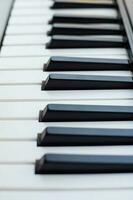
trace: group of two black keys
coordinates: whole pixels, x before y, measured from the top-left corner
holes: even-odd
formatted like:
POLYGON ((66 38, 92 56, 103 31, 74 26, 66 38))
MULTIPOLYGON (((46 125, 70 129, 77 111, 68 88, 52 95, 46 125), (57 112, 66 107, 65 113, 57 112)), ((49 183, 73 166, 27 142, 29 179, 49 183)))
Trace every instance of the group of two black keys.
MULTIPOLYGON (((122 26, 122 21, 119 15, 119 13, 117 18, 99 17, 90 16, 90 17, 79 15, 81 16, 75 15, 76 16, 73 15, 57 14, 52 17, 49 23, 50 23, 52 27, 50 31, 48 31, 48 35, 52 37, 51 38, 50 40, 46 45, 47 49, 68 48, 108 48, 127 47, 127 42, 123 25, 122 26), (106 35, 115 36, 115 35, 124 36, 121 38, 105 37, 103 36, 108 36, 106 35), (109 25, 111 24, 119 25, 118 26, 110 27, 105 25, 109 25), (104 37, 95 37, 100 35, 104 37), (97 24, 102 25, 98 27, 97 24)), ((105 9, 111 8, 116 9, 118 12, 118 8, 116 3, 114 0, 113 2, 109 1, 90 2, 84 1, 82 3, 79 1, 54 1, 52 8, 53 9, 63 9, 61 8, 69 9, 74 8, 72 9, 80 8, 84 11, 84 8, 98 8, 96 9, 103 8, 107 8, 105 9)))
POLYGON ((132 75, 126 76, 122 76, 90 75, 82 75, 76 74, 76 71, 101 71, 99 70, 105 71, 103 70, 110 71, 108 70, 117 71, 132 71, 132 65, 130 64, 128 60, 120 59, 100 59, 102 58, 97 59, 92 58, 66 57, 51 57, 48 62, 44 65, 44 71, 53 72, 55 73, 50 73, 46 79, 47 80, 42 81, 42 90, 65 90, 102 90, 123 89, 133 89, 133 82, 132 75), (64 72, 71 71, 75 71, 75 74, 69 74, 65 73, 59 74, 58 72, 60 71, 64 72))

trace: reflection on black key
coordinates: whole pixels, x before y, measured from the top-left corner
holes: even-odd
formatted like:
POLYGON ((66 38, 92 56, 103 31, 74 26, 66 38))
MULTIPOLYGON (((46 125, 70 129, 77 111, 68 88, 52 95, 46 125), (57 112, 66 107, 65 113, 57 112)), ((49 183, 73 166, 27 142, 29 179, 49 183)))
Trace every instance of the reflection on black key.
POLYGON ((131 68, 128 62, 128 60, 120 59, 111 59, 93 58, 88 58, 72 57, 54 56, 52 56, 44 66, 44 71, 88 71, 105 70, 131 70, 131 68))
POLYGON ((87 27, 86 25, 82 26, 84 25, 79 26, 81 25, 76 26, 76 24, 73 28, 72 24, 70 27, 69 25, 65 26, 65 24, 61 26, 61 23, 60 25, 58 24, 53 24, 52 28, 51 29, 48 33, 48 35, 52 36, 53 35, 81 35, 81 36, 84 35, 124 35, 125 33, 123 28, 121 27, 123 26, 119 27, 111 27, 113 28, 104 26, 102 27, 87 27))
POLYGON ((133 106, 110 106, 104 105, 106 106, 100 105, 86 105, 58 104, 48 104, 45 108, 44 110, 40 111, 39 116, 39 121, 42 122, 65 122, 80 121, 126 121, 133 120, 133 106))
POLYGON ((42 133, 38 134, 37 143, 38 146, 94 146, 92 145, 96 146, 103 145, 101 146, 112 145, 133 145, 133 129, 117 129, 97 128, 76 128, 58 127, 47 127, 42 133))
POLYGON ((87 71, 104 70, 131 70, 131 66, 129 65, 128 60, 120 59, 113 59, 89 58, 71 57, 66 57, 52 56, 44 66, 44 71, 87 71))
POLYGON ((35 168, 35 173, 38 174, 76 174, 95 173, 128 173, 133 172, 133 156, 128 156, 98 155, 88 155, 60 154, 45 154, 41 159, 36 161, 35 168))
POLYGON ((52 19, 48 22, 51 24, 58 23, 68 23, 73 24, 71 23, 77 24, 75 23, 79 24, 82 23, 80 24, 85 24, 100 23, 108 23, 106 24, 112 23, 110 24, 118 23, 122 24, 122 22, 120 18, 119 17, 117 18, 108 18, 102 17, 104 18, 100 17, 90 17, 76 16, 72 16, 68 15, 70 16, 60 15, 54 15, 52 19))
POLYGON ((127 46, 127 42, 123 37, 121 38, 105 38, 101 37, 97 38, 90 37, 70 36, 52 36, 50 42, 46 44, 46 48, 50 49, 61 48, 108 48, 125 47, 127 46))
POLYGON ((68 9, 75 8, 73 9, 80 8, 116 8, 116 4, 114 2, 110 2, 109 0, 109 2, 105 1, 107 2, 103 1, 95 2, 96 1, 92 2, 83 1, 69 1, 65 0, 61 1, 56 0, 51 7, 53 9, 68 9))
POLYGON ((46 80, 42 82, 42 90, 82 90, 109 89, 133 89, 133 82, 132 77, 112 76, 105 76, 87 75, 80 75, 62 74, 50 74, 46 80))

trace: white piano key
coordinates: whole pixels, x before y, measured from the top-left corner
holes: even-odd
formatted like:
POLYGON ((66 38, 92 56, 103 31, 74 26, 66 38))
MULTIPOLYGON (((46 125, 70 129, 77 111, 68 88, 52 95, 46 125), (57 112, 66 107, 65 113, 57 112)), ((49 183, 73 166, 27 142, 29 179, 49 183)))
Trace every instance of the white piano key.
MULTIPOLYGON (((0 190, 9 190, 7 191, 14 190, 23 190, 29 191, 27 190, 33 191, 56 190, 60 191, 65 190, 82 190, 87 191, 91 190, 116 189, 121 190, 121 189, 125 190, 126 189, 133 189, 133 173, 113 174, 100 174, 96 175, 96 174, 91 175, 87 174, 83 175, 37 175, 34 174, 34 164, 25 164, 21 165, 15 164, 3 164, 1 165, 0 166, 0 175, 1 179, 0 184, 0 190)), ((19 155, 23 154, 22 150, 19 155)))
POLYGON ((45 16, 35 16, 21 17, 11 17, 9 20, 9 24, 12 25, 21 25, 25 24, 23 25, 28 24, 32 24, 30 25, 35 24, 43 24, 43 25, 47 24, 49 20, 50 20, 52 16, 48 15, 43 15, 45 16))
MULTIPOLYGON (((12 85, 19 84, 41 84, 42 80, 45 80, 48 76, 49 74, 56 73, 58 72, 45 72, 44 72, 41 70, 4 70, 0 72, 0 85, 9 85, 14 84, 12 85)), ((125 76, 132 77, 132 72, 130 71, 70 71, 66 72, 64 71, 60 72, 57 73, 59 74, 71 74, 88 75, 98 75, 121 76, 125 76)))
POLYGON ((87 16, 96 16, 94 15, 103 16, 107 16, 113 17, 117 16, 116 11, 117 10, 108 8, 104 9, 101 9, 103 8, 97 9, 92 8, 82 9, 64 9, 60 9, 50 10, 50 8, 48 7, 52 6, 53 2, 49 2, 48 4, 44 4, 40 5, 39 4, 33 7, 30 6, 18 7, 15 5, 14 9, 12 10, 11 17, 23 16, 28 16, 32 15, 33 16, 40 15, 44 15, 51 14, 49 15, 56 14, 66 14, 70 13, 70 15, 76 13, 78 14, 76 15, 85 15, 85 12, 87 16))
POLYGON ((19 35, 28 34, 46 34, 46 33, 49 29, 49 28, 52 26, 48 25, 43 26, 45 25, 19 25, 21 26, 17 25, 10 25, 7 27, 6 34, 7 35, 12 35, 21 34, 19 35))
POLYGON ((126 100, 128 99, 122 100, 98 100, 94 99, 94 100, 85 101, 81 100, 74 100, 76 101, 71 100, 67 101, 63 100, 59 102, 57 101, 37 101, 39 102, 33 101, 14 101, 0 102, 0 120, 38 120, 39 118, 39 111, 44 109, 45 108, 47 104, 54 103, 54 104, 58 103, 63 104, 73 104, 78 105, 76 104, 87 105, 109 105, 128 106, 132 106, 133 104, 133 100, 126 100))
POLYGON ((21 8, 28 8, 26 7, 30 8, 43 7, 47 6, 48 7, 49 7, 53 5, 53 2, 51 0, 49 1, 45 1, 47 0, 43 1, 42 0, 36 1, 30 1, 32 2, 28 1, 18 1, 16 0, 13 7, 14 9, 21 8))
POLYGON ((12 8, 11 16, 13 17, 17 16, 15 17, 20 16, 26 16, 35 15, 33 16, 38 15, 44 15, 46 11, 47 13, 49 8, 48 5, 42 5, 44 6, 40 6, 38 9, 38 7, 32 8, 25 8, 15 9, 17 8, 13 9, 12 8))
MULTIPOLYGON (((93 17, 101 17, 112 18, 116 18, 118 15, 118 13, 116 9, 92 9, 94 8, 90 9, 60 9, 50 10, 47 6, 45 9, 45 12, 41 12, 40 15, 44 16, 51 15, 51 16, 57 14, 61 15, 64 14, 62 15, 73 16, 80 16, 78 17, 82 16, 89 17, 95 16, 93 17)), ((36 18, 38 16, 34 16, 34 12, 34 8, 32 11, 33 6, 31 9, 27 9, 29 7, 27 5, 27 7, 25 6, 26 9, 19 9, 18 10, 20 10, 21 14, 23 14, 23 16, 20 16, 20 17, 24 18, 28 18, 28 16, 25 16, 25 13, 27 13, 27 10, 29 10, 29 12, 32 16, 33 15, 32 17, 36 18)), ((43 8, 44 5, 43 4, 39 6, 41 8, 43 8)), ((16 10, 18 9, 15 7, 13 8, 16 10)), ((11 20, 13 18, 12 14, 11 16, 11 20)), ((37 5, 34 7, 37 8, 37 5)), ((19 15, 18 17, 16 17, 17 18, 19 18, 19 15)), ((31 5, 29 6, 30 8, 31 6, 31 5)), ((15 17, 14 15, 14 19, 15 17)))
MULTIPOLYGON (((51 25, 10 25, 7 27, 6 34, 7 35, 15 35, 32 34, 46 34, 46 33, 51 27, 51 25)), ((88 28, 104 28, 102 27, 113 29, 113 28, 118 29, 120 28, 118 24, 91 24, 86 26, 88 28)), ((77 25, 73 24, 55 24, 59 27, 68 27, 66 26, 73 27, 85 27, 85 26, 81 24, 77 25)))
POLYGON ((80 190, 56 191, 51 191, 53 190, 47 191, 7 191, 1 191, 0 194, 0 199, 5 200, 9 199, 12 200, 17 200, 21 198, 21 199, 30 200, 28 199, 36 200, 40 200, 45 199, 52 200, 56 197, 58 200, 62 200, 74 199, 79 200, 83 199, 84 200, 88 200, 88 195, 90 199, 96 200, 100 199, 104 200, 108 199, 109 200, 117 200, 120 198, 121 200, 132 199, 133 197, 133 193, 132 189, 122 189, 114 190, 116 189, 108 190, 110 189, 106 190, 80 190))
POLYGON ((0 141, 16 141, 17 144, 17 141, 35 141, 38 133, 42 133, 44 129, 48 127, 49 126, 59 127, 63 127, 90 128, 102 128, 129 129, 133 129, 133 125, 132 121, 127 121, 109 122, 105 121, 99 122, 50 122, 40 123, 36 120, 0 120, 0 141))
POLYGON ((36 84, 30 85, 25 84, 19 85, 4 85, 0 87, 0 101, 45 101, 54 100, 58 101, 65 100, 86 100, 101 99, 105 100, 112 99, 133 99, 133 91, 132 89, 120 90, 77 90, 74 91, 72 90, 62 90, 56 91, 58 90, 50 91, 42 91, 41 88, 41 83, 39 84, 40 83, 36 84))
MULTIPOLYGON (((26 34, 22 35, 17 35, 5 36, 4 38, 3 45, 7 46, 10 45, 44 45, 48 42, 50 41, 51 37, 47 36, 43 34, 39 34, 35 35, 36 34, 31 34, 29 35, 26 34)), ((98 36, 81 36, 78 38, 82 38, 95 39, 93 40, 101 38, 102 39, 108 38, 109 39, 112 41, 113 40, 118 40, 123 41, 123 36, 119 36, 105 35, 102 35, 98 36)), ((67 36, 69 37, 74 39, 76 37, 74 36, 67 36)), ((64 36, 60 36, 61 39, 64 36)))
POLYGON ((118 55, 118 59, 119 57, 119 55, 127 56, 127 52, 126 49, 122 48, 100 48, 100 51, 99 48, 81 49, 45 49, 45 46, 43 45, 36 45, 26 46, 22 45, 24 46, 2 46, 1 51, 1 57, 5 57, 14 56, 14 57, 21 56, 51 56, 49 55, 56 56, 64 56, 68 55, 69 56, 73 56, 77 55, 82 57, 82 55, 86 56, 91 55, 89 56, 95 55, 97 58, 97 55, 101 55, 105 57, 103 58, 108 58, 109 55, 109 58, 111 54, 112 59, 114 58, 113 55, 118 55))
POLYGON ((132 155, 133 157, 133 146, 100 146, 80 147, 37 147, 37 142, 35 141, 0 141, 0 164, 18 163, 18 164, 22 163, 23 164, 29 164, 34 163, 36 159, 40 159, 43 155, 51 153, 60 154, 74 154, 89 155, 93 154, 94 155, 98 154, 99 155, 132 155), (22 152, 21 156, 19 156, 18 152, 22 152))
POLYGON ((49 40, 51 38, 43 34, 39 34, 35 35, 31 34, 32 35, 25 35, 5 36, 4 38, 3 45, 6 45, 4 46, 9 45, 45 45, 49 40))
MULTIPOLYGON (((0 57, 0 68, 1 72, 3 70, 42 70, 43 68, 44 63, 47 63, 50 57, 45 56, 39 57, 40 56, 36 57, 0 57)), ((105 58, 105 56, 103 55, 79 55, 80 58, 81 57, 96 58, 105 58)), ((118 55, 110 55, 112 54, 108 55, 108 58, 113 58, 117 59, 118 55)), ((126 59, 127 61, 127 55, 119 55, 120 60, 121 59, 126 59)), ((73 54, 74 58, 75 57, 78 56, 73 54)), ((122 73, 120 72, 121 75, 125 75, 122 73)), ((70 55, 71 57, 72 55, 72 54, 70 55)))
POLYGON ((96 10, 96 12, 88 12, 88 9, 84 10, 80 9, 73 10, 64 10, 56 11, 52 11, 48 9, 48 11, 46 8, 46 11, 44 15, 28 16, 11 16, 9 22, 9 24, 46 24, 51 19, 54 14, 69 16, 78 16, 76 15, 83 17, 81 16, 96 17, 102 17, 111 18, 115 18, 117 17, 117 13, 116 10, 110 9, 96 10))
POLYGON ((0 57, 0 70, 24 70, 22 69, 28 70, 32 69, 34 70, 41 69, 42 71, 43 67, 43 64, 47 62, 49 58, 50 57, 41 56, 43 57, 0 57))

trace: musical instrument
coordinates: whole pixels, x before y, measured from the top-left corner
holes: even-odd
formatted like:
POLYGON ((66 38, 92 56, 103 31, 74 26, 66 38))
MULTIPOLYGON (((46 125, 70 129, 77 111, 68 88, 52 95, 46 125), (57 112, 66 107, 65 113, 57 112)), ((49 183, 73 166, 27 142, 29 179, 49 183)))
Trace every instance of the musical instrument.
POLYGON ((133 0, 26 0, 5 0, 0 2, 0 39, 1 43, 0 58, 0 199, 4 200, 29 199, 36 200, 47 199, 51 200, 56 199, 63 200, 67 199, 88 200, 107 199, 109 200, 121 198, 121 200, 131 199, 133 195, 133 103, 133 81, 132 76, 133 54, 133 0))

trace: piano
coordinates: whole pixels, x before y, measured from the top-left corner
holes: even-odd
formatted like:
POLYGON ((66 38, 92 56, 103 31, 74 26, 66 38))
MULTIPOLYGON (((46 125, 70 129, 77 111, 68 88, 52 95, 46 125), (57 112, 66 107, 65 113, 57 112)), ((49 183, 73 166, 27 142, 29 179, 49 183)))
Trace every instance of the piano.
POLYGON ((62 200, 70 200, 74 199, 79 200, 114 200, 118 199, 125 200, 133 199, 133 73, 133 0, 4 0, 0 2, 0 200, 12 200, 25 199, 40 200, 44 199, 53 200, 57 199, 62 200))

